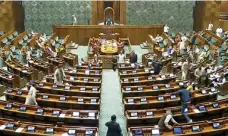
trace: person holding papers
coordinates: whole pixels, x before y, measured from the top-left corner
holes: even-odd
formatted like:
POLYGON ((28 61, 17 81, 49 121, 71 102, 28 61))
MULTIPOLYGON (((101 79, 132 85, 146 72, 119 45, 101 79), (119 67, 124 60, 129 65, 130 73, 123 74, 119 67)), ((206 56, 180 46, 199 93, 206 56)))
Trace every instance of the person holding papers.
POLYGON ((35 82, 34 81, 30 81, 28 89, 29 91, 27 96, 26 97, 25 105, 36 105, 37 106, 38 105, 36 99, 36 95, 38 91, 36 90, 35 86, 35 82))
POLYGON ((180 88, 181 89, 176 92, 170 94, 173 95, 177 95, 177 93, 180 97, 181 101, 181 112, 183 116, 184 116, 188 123, 191 123, 192 121, 192 119, 188 117, 187 113, 188 109, 187 111, 187 105, 191 104, 191 101, 192 93, 186 89, 185 90, 185 86, 183 85, 181 85, 180 88))
POLYGON ((122 131, 120 127, 119 123, 116 122, 116 115, 112 115, 111 117, 111 121, 106 122, 105 125, 106 127, 107 125, 108 129, 106 136, 123 136, 122 131))
POLYGON ((177 124, 178 126, 178 124, 173 117, 173 115, 171 111, 172 110, 167 110, 165 114, 161 117, 158 123, 159 128, 162 129, 168 128, 170 130, 174 129, 173 128, 170 124, 169 126, 169 122, 172 121, 172 123, 177 124))
POLYGON ((58 85, 63 85, 63 81, 66 76, 63 69, 63 67, 60 63, 60 65, 57 66, 59 67, 55 70, 54 77, 54 83, 58 85))

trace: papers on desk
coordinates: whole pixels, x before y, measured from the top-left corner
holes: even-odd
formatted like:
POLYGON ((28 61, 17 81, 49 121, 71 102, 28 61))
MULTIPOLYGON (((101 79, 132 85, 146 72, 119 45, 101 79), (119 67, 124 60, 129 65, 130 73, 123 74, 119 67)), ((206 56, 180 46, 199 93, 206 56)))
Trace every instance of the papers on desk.
POLYGON ((202 113, 197 109, 192 110, 196 113, 202 113))
POLYGON ((70 86, 65 86, 65 90, 70 90, 70 86))
POLYGON ((22 70, 23 73, 27 73, 29 71, 25 70, 22 70))
POLYGON ((0 128, 0 130, 2 130, 6 128, 6 125, 1 125, 0 128))
POLYGON ((124 82, 128 82, 128 79, 124 79, 124 82))
POLYGON ((151 70, 150 73, 154 74, 154 71, 151 70))
POLYGON ((64 118, 65 116, 65 114, 60 114, 59 116, 60 118, 64 118))
POLYGON ((161 78, 164 79, 166 78, 165 75, 161 75, 161 78))
POLYGON ((148 73, 149 73, 149 69, 145 69, 145 72, 148 73))
POLYGON ((157 80, 162 80, 162 78, 158 77, 157 80))
POLYGON ((85 74, 88 75, 90 74, 90 70, 85 70, 85 74))
POLYGON ((11 79, 12 79, 12 75, 9 75, 8 78, 11 79))
POLYGON ((74 81, 74 77, 71 76, 69 79, 71 80, 69 81, 74 81))
POLYGON ((182 62, 180 62, 176 65, 181 66, 182 66, 182 62))
POLYGON ((126 90, 127 91, 131 91, 131 88, 127 87, 126 90))
POLYGON ((15 132, 18 133, 23 132, 21 131, 25 128, 19 127, 18 130, 17 128, 15 132))
POLYGON ((34 63, 34 61, 33 60, 29 60, 29 63, 34 63))

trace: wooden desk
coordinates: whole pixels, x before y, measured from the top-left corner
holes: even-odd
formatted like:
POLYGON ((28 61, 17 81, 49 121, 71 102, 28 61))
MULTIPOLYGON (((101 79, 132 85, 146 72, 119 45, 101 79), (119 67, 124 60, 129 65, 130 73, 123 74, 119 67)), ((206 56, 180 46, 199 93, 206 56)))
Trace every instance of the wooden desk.
MULTIPOLYGON (((130 65, 132 64, 130 63, 122 63, 118 65, 118 69, 121 70, 131 70, 136 69, 130 65)), ((140 64, 138 69, 144 69, 144 65, 142 65, 140 64)))
POLYGON ((146 96, 156 96, 167 93, 171 93, 176 91, 180 89, 179 83, 183 83, 186 87, 187 83, 187 81, 178 81, 176 82, 171 82, 168 84, 158 84, 150 85, 134 86, 126 86, 122 87, 122 94, 123 98, 125 97, 129 97, 146 96))
POLYGON ((25 66, 14 61, 5 61, 6 64, 9 71, 13 72, 15 74, 19 75, 19 76, 24 78, 28 80, 41 80, 42 78, 42 73, 30 67, 25 67, 25 66))
POLYGON ((46 63, 39 61, 41 60, 34 59, 33 60, 29 60, 28 62, 29 66, 34 68, 40 71, 41 71, 46 74, 54 73, 54 69, 55 69, 53 64, 52 64, 48 62, 44 62, 46 63))
MULTIPOLYGON (((102 80, 101 78, 97 77, 82 77, 66 76, 64 80, 65 84, 66 83, 72 84, 76 86, 77 85, 93 86, 101 86, 102 80)), ((46 76, 46 81, 49 82, 54 83, 54 75, 50 75, 46 76)))
POLYGON ((77 96, 83 96, 94 97, 98 97, 100 98, 101 87, 99 86, 57 86, 57 88, 53 88, 52 86, 54 85, 52 83, 44 82, 36 82, 37 86, 37 91, 38 89, 40 93, 58 94, 60 95, 77 96))
POLYGON ((101 79, 102 75, 102 70, 88 70, 88 71, 85 69, 81 69, 71 68, 67 68, 69 69, 64 69, 64 71, 66 75, 74 76, 78 77, 76 76, 83 77, 100 77, 101 79), (85 73, 88 72, 89 71, 89 73, 85 73))
MULTIPOLYGON (((181 134, 175 134, 174 135, 173 130, 163 130, 161 134, 161 136, 171 136, 175 135, 182 136, 220 136, 227 135, 228 127, 228 121, 227 117, 222 117, 224 118, 220 118, 212 120, 212 122, 208 123, 204 121, 205 122, 191 123, 185 124, 181 124, 175 127, 181 128, 183 133, 181 134), (193 132, 192 129, 193 126, 199 126, 201 130, 200 132, 193 132), (221 128, 215 129, 213 128, 213 123, 220 123, 221 128)), ((148 136, 146 135, 151 136, 152 134, 152 129, 157 129, 153 126, 138 126, 136 127, 129 127, 128 129, 129 135, 127 136, 136 136, 134 132, 139 130, 142 131, 143 135, 148 136)))
MULTIPOLYGON (((212 102, 203 102, 193 106, 192 108, 188 107, 189 112, 188 113, 189 116, 195 121, 195 120, 199 121, 210 120, 215 118, 222 117, 226 112, 227 109, 228 111, 228 105, 226 104, 228 101, 228 99, 224 99, 226 100, 220 100, 212 102), (199 111, 199 113, 197 113, 193 110, 196 109, 200 110, 199 107, 199 106, 205 106, 206 110, 207 111, 199 111), (214 108, 213 105, 214 104, 219 104, 220 107, 218 108, 214 108)), ((153 108, 155 109, 137 110, 127 110, 125 113, 127 120, 127 124, 128 128, 130 126, 144 125, 145 123, 149 125, 157 125, 157 123, 160 119, 166 112, 166 109, 157 109, 153 108)), ((176 121, 180 123, 181 122, 185 122, 185 118, 183 118, 181 111, 181 107, 179 106, 177 107, 170 107, 171 110, 176 121)))
POLYGON ((150 34, 154 35, 155 36, 157 34, 161 34, 163 31, 164 25, 143 25, 145 26, 139 25, 117 25, 113 26, 103 25, 53 25, 53 32, 57 33, 55 34, 61 37, 64 37, 69 34, 71 35, 70 40, 71 42, 71 40, 78 43, 79 44, 83 45, 87 45, 88 41, 90 37, 99 37, 99 34, 102 33, 119 33, 120 35, 120 37, 129 37, 130 41, 131 39, 131 44, 135 45, 139 44, 144 41, 146 41, 147 35, 150 34))
POLYGON ((50 63, 56 66, 61 65, 59 64, 64 64, 65 63, 63 59, 55 57, 48 56, 47 58, 49 63, 50 63))
POLYGON ((72 67, 74 67, 77 63, 78 65, 78 55, 73 54, 69 53, 63 55, 64 62, 68 64, 72 67))
POLYGON ((69 129, 76 130, 77 134, 78 135, 83 136, 87 133, 85 132, 91 131, 93 136, 98 136, 98 128, 96 127, 77 126, 70 126, 64 125, 60 127, 58 127, 52 124, 40 123, 29 122, 21 121, 21 119, 19 123, 16 123, 16 121, 12 119, 0 118, 0 126, 6 125, 9 123, 15 124, 15 125, 14 129, 10 129, 4 128, 1 130, 0 134, 6 136, 4 135, 16 136, 20 135, 21 136, 43 136, 47 135, 45 132, 47 128, 53 128, 55 136, 61 136, 65 134, 67 134, 69 129), (32 126, 35 127, 35 132, 28 132, 27 130, 28 126, 32 126), (20 131, 22 132, 17 132, 15 131, 19 128, 23 129, 20 131))
MULTIPOLYGON (((126 110, 135 109, 133 110, 140 109, 147 109, 151 107, 156 108, 161 108, 175 106, 180 105, 180 99, 178 95, 176 95, 176 98, 171 98, 171 95, 161 95, 159 96, 150 96, 132 97, 125 97, 123 100, 124 105, 125 109, 126 110), (159 100, 160 97, 163 97, 164 100, 159 100)), ((209 89, 205 90, 206 94, 202 94, 201 89, 200 91, 196 91, 192 94, 192 98, 191 103, 196 104, 197 102, 208 101, 212 101, 217 99, 217 92, 210 94, 211 90, 208 88, 209 89)))
MULTIPOLYGON (((93 63, 90 69, 93 70, 102 70, 102 65, 98 64, 100 65, 94 64, 93 63)), ((79 69, 87 69, 88 67, 88 63, 84 63, 81 65, 77 65, 76 68, 79 69)))
POLYGON ((119 74, 120 78, 129 77, 145 76, 148 76, 153 74, 153 70, 150 68, 146 68, 144 69, 127 70, 119 70, 119 74))
POLYGON ((10 73, 7 71, 0 69, 0 84, 4 85, 8 87, 15 88, 21 88, 25 86, 26 82, 25 80, 20 78, 19 76, 12 73, 10 73))
MULTIPOLYGON (((43 106, 51 107, 56 108, 66 108, 75 109, 94 110, 99 110, 100 108, 100 98, 96 97, 88 97, 76 96, 72 96, 56 95, 52 94, 38 93, 36 99, 37 97, 37 101, 38 105, 43 106), (61 101, 60 98, 63 98, 64 96, 65 100, 66 101, 61 101), (48 96, 48 99, 44 99, 43 96, 48 96), (83 98, 82 99, 82 100, 79 99, 83 98), (83 102, 80 102, 81 101, 83 102), (92 102, 93 101, 95 102, 92 102)), ((12 92, 5 91, 4 94, 6 95, 6 99, 19 102, 24 103, 27 95, 28 93, 27 91, 17 90, 12 90, 12 92), (21 95, 16 94, 19 92, 23 92, 22 93, 21 95)))
POLYGON ((163 84, 165 83, 166 84, 170 82, 171 81, 175 81, 176 77, 175 75, 151 75, 149 76, 132 77, 129 77, 121 78, 120 81, 122 87, 125 86, 130 86, 145 85, 159 84, 163 83, 163 84))
POLYGON ((94 126, 98 127, 99 113, 97 110, 66 110, 50 108, 45 108, 34 106, 30 106, 21 104, 11 103, 12 104, 12 108, 8 109, 4 107, 10 102, 0 101, 0 111, 1 115, 6 116, 12 116, 12 118, 21 118, 26 119, 32 121, 36 121, 53 122, 51 123, 58 122, 62 122, 65 124, 78 125, 90 126, 94 126), (42 109, 43 111, 43 113, 42 114, 38 114, 37 111, 38 109, 42 109), (79 116, 78 117, 74 117, 73 114, 74 112, 78 112, 79 114, 79 116), (24 111, 20 111, 20 107, 26 107, 26 110, 24 111), (54 110, 55 111, 59 111, 60 113, 57 115, 53 115, 54 110), (95 116, 93 117, 89 117, 88 114, 90 113, 94 113, 95 116))

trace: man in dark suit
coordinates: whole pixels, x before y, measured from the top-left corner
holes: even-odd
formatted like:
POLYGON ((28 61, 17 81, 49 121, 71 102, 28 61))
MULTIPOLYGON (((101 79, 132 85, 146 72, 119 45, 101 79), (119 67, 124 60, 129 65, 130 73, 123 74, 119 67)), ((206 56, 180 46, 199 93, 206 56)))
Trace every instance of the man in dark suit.
POLYGON ((111 117, 111 121, 106 122, 105 124, 108 128, 108 130, 106 136, 123 136, 121 131, 122 131, 120 127, 119 123, 116 122, 116 115, 112 115, 111 117))
POLYGON ((117 63, 117 58, 114 56, 112 60, 113 65, 112 63, 113 69, 113 71, 116 71, 117 63))
POLYGON ((130 55, 130 63, 137 63, 137 55, 133 50, 130 55))

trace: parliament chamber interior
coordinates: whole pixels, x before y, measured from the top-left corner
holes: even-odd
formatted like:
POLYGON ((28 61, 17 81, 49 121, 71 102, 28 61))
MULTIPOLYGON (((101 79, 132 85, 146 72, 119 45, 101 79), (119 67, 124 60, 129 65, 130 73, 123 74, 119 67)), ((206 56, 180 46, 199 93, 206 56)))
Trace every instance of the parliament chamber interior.
POLYGON ((65 136, 228 136, 228 12, 228 1, 137 1, 123 0, 119 1, 105 0, 97 1, 93 0, 81 1, 16 1, 2 0, 0 6, 0 136, 42 136, 46 135, 65 136))

